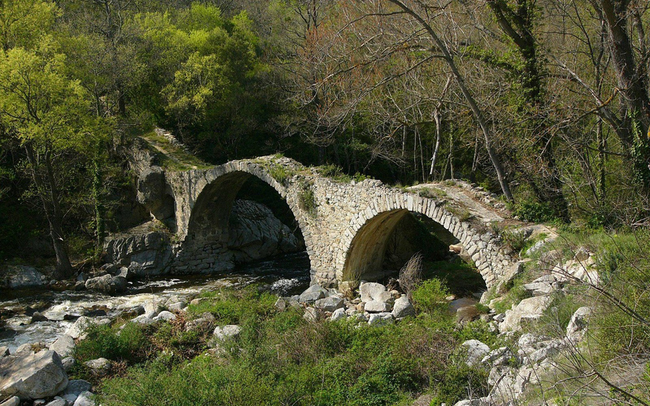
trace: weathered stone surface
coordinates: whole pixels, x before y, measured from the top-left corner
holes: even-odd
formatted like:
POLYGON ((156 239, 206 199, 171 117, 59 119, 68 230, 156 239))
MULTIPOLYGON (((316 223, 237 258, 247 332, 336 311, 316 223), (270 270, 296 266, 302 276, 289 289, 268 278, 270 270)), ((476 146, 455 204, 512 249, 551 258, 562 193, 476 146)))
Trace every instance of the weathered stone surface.
POLYGON ((580 342, 583 338, 586 332, 588 324, 589 317, 591 314, 591 308, 587 307, 580 307, 572 316, 566 330, 566 335, 567 339, 574 343, 580 342))
POLYGON ((376 299, 381 299, 385 293, 388 293, 385 286, 379 283, 371 282, 362 283, 359 288, 360 295, 361 297, 361 301, 366 302, 370 302, 376 299))
POLYGON ((65 371, 67 372, 75 365, 76 361, 73 357, 69 356, 62 359, 62 364, 65 371))
POLYGON ((317 285, 312 285, 303 292, 300 296, 299 301, 303 303, 313 303, 317 300, 323 298, 327 295, 327 291, 320 286, 316 284, 317 285))
POLYGON ((94 406, 97 404, 94 400, 94 396, 91 392, 87 391, 85 391, 80 394, 77 398, 74 404, 74 406, 94 406))
POLYGON ((185 327, 185 331, 207 331, 213 328, 213 327, 216 322, 216 318, 210 312, 205 312, 197 319, 186 322, 185 327))
POLYGON ((318 320, 319 316, 318 310, 312 307, 309 307, 305 309, 305 314, 304 312, 303 318, 309 322, 314 322, 318 320))
POLYGON ((152 318, 158 315, 162 311, 164 310, 165 306, 165 301, 160 298, 155 298, 144 303, 143 308, 144 306, 144 313, 147 317, 152 318))
POLYGON ((105 358, 96 358, 98 359, 91 360, 84 362, 84 365, 91 370, 91 373, 96 376, 105 376, 110 372, 112 365, 111 361, 105 358))
POLYGON ((106 318, 99 319, 91 318, 84 316, 80 316, 75 322, 66 332, 65 334, 75 339, 82 339, 86 337, 85 330, 88 329, 92 325, 101 325, 110 324, 110 319, 106 318))
POLYGON ((466 354, 465 361, 468 366, 474 366, 480 364, 484 357, 490 353, 490 348, 485 344, 478 340, 468 340, 460 344, 464 347, 466 347, 466 354))
POLYGON ((338 308, 340 309, 336 309, 332 314, 330 320, 334 322, 340 320, 347 318, 347 315, 344 308, 338 308))
POLYGON ((168 236, 165 232, 159 231, 159 223, 149 222, 123 233, 111 236, 107 241, 104 248, 106 254, 105 261, 122 265, 126 272, 120 270, 120 275, 129 279, 134 276, 158 275, 164 273, 168 270, 169 262, 172 258, 172 252, 168 236))
POLYGON ((335 296, 332 296, 320 299, 315 301, 314 306, 315 307, 320 310, 332 312, 336 310, 344 307, 344 301, 342 298, 335 296))
POLYGON ((364 311, 371 313, 383 313, 392 311, 392 306, 389 304, 385 302, 376 300, 371 300, 373 301, 366 302, 364 307, 364 311))
POLYGON ((370 314, 370 316, 368 320, 368 324, 371 325, 377 326, 389 324, 393 324, 395 322, 391 313, 372 313, 374 314, 370 314))
POLYGON ((230 223, 228 232, 229 236, 228 246, 234 253, 235 262, 246 262, 282 253, 296 252, 302 249, 301 244, 288 227, 275 217, 269 208, 259 203, 247 200, 236 200, 233 204, 231 215, 236 219, 230 223))
POLYGON ((533 322, 538 320, 549 305, 551 301, 551 298, 547 296, 538 296, 536 297, 528 298, 523 300, 511 310, 506 311, 504 320, 500 323, 499 328, 501 332, 513 331, 517 331, 521 329, 521 323, 533 322))
POLYGON ((75 347, 75 343, 73 338, 71 336, 64 334, 56 339, 55 342, 50 345, 49 350, 56 351, 58 355, 62 358, 64 358, 72 354, 75 347))
POLYGON ((582 261, 574 260, 570 260, 558 265, 552 269, 552 273, 558 281, 581 281, 598 287, 600 280, 595 261, 592 256, 582 261))
POLYGON ((44 350, 38 353, 29 355, 24 357, 20 356, 8 356, 0 359, 0 393, 7 396, 15 395, 23 399, 38 399, 53 396, 67 387, 68 380, 59 356, 56 352, 44 350))
MULTIPOLYGON (((426 216, 442 225, 454 239, 460 240, 463 246, 476 262, 489 288, 500 280, 512 260, 494 235, 448 211, 436 193, 428 194, 423 188, 442 190, 446 193, 445 200, 468 210, 478 224, 499 223, 505 219, 488 206, 498 207, 489 197, 481 195, 469 185, 459 182, 453 188, 444 184, 426 185, 407 191, 387 187, 377 181, 369 180, 361 182, 336 182, 286 157, 268 156, 230 162, 210 168, 187 171, 160 171, 158 167, 149 171, 137 163, 135 172, 140 174, 139 198, 158 219, 165 218, 179 243, 174 248, 169 267, 175 272, 213 272, 233 268, 236 255, 228 251, 229 226, 233 225, 229 218, 238 191, 251 175, 268 184, 283 198, 300 226, 312 267, 312 280, 324 287, 336 287, 340 282, 362 279, 378 271, 383 256, 380 251, 391 236, 390 230, 407 211, 426 216), (174 207, 174 215, 161 214, 151 205, 154 200, 166 208, 174 207), (306 209, 303 197, 309 191, 313 201, 306 209), (378 238, 378 244, 366 244, 369 237, 378 238), (278 173, 287 174, 280 179, 276 177, 278 173)), ((149 158, 144 166, 152 164, 149 158)))
POLYGON ((50 402, 45 405, 46 406, 67 406, 68 403, 67 402, 64 398, 56 396, 51 402, 50 402))
POLYGON ((175 314, 168 311, 163 311, 153 318, 153 321, 157 321, 161 320, 166 321, 172 321, 176 319, 177 317, 175 314))
POLYGON ((125 277, 119 276, 113 276, 108 274, 102 276, 88 279, 85 283, 85 287, 88 289, 97 290, 106 293, 111 294, 115 294, 122 293, 127 290, 128 283, 125 277))
POLYGON ((20 406, 20 404, 21 402, 19 397, 17 396, 13 396, 0 404, 0 406, 20 406))
POLYGON ((413 306, 408 299, 407 295, 403 295, 395 301, 393 308, 392 314, 395 319, 400 319, 409 316, 415 315, 415 310, 413 306))
POLYGON ((10 355, 10 352, 8 347, 4 346, 0 346, 0 358, 10 355))
POLYGON ((225 326, 219 326, 215 328, 213 334, 216 339, 220 341, 224 341, 229 339, 233 339, 239 336, 241 332, 241 327, 237 325, 227 325, 225 326))
POLYGON ((7 266, 6 270, 3 273, 2 279, 0 279, 0 287, 4 287, 14 289, 43 286, 45 284, 46 280, 45 276, 34 268, 32 267, 21 265, 14 266, 7 266))
POLYGON ((63 393, 63 395, 73 394, 73 395, 77 396, 86 391, 90 391, 92 387, 91 383, 85 380, 70 380, 67 387, 63 393))

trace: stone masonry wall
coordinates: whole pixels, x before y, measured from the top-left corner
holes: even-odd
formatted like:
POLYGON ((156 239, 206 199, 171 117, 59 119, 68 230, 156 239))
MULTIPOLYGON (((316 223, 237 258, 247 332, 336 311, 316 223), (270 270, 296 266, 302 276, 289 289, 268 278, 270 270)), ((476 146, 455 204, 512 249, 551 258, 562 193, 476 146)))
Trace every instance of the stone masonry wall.
POLYGON ((257 159, 234 161, 209 169, 166 173, 165 178, 174 195, 177 227, 177 267, 190 267, 197 266, 206 270, 221 268, 228 259, 215 258, 221 250, 217 237, 224 230, 211 230, 208 234, 209 225, 197 220, 209 217, 204 212, 219 209, 210 216, 227 219, 233 200, 246 177, 229 176, 233 181, 218 183, 229 175, 238 173, 256 176, 274 188, 290 207, 301 229, 311 264, 313 282, 326 286, 335 286, 347 278, 354 270, 346 268, 346 264, 360 263, 350 256, 364 254, 350 248, 360 241, 353 241, 363 227, 370 226, 380 228, 380 214, 407 210, 425 215, 439 223, 457 238, 468 252, 489 287, 495 284, 512 262, 512 258, 504 252, 497 237, 491 233, 478 230, 471 222, 463 221, 446 209, 443 199, 423 197, 417 194, 387 187, 376 180, 367 180, 357 183, 339 183, 321 176, 312 168, 307 168, 288 158, 262 157, 257 159))

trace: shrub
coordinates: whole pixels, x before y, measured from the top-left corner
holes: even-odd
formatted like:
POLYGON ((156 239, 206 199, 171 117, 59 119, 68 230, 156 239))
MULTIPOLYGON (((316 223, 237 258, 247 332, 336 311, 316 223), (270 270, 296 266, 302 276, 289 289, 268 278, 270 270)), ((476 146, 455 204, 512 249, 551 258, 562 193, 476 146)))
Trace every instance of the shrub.
POLYGON ((312 217, 316 215, 317 211, 317 203, 315 197, 314 191, 310 187, 305 185, 300 192, 299 199, 299 205, 301 209, 305 210, 308 214, 312 216, 312 217))
POLYGON ((547 222, 552 221, 556 218, 553 210, 548 203, 545 203, 528 200, 524 200, 515 205, 512 212, 521 219, 526 221, 535 222, 547 222))
POLYGON ((448 303, 445 298, 450 294, 444 282, 438 279, 430 279, 423 282, 417 289, 413 291, 412 297, 414 306, 418 312, 424 312, 432 314, 441 314, 448 313, 448 303))

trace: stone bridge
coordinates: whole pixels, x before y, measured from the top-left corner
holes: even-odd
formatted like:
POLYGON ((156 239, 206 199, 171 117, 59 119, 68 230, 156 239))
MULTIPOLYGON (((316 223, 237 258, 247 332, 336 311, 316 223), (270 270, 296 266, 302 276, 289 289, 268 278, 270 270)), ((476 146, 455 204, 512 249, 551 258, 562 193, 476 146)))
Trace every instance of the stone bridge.
POLYGON ((312 281, 328 287, 335 287, 346 281, 354 282, 381 268, 389 237, 399 221, 410 212, 423 215, 435 221, 449 233, 472 259, 488 287, 495 285, 513 260, 491 230, 489 222, 505 220, 496 214, 471 206, 450 198, 446 193, 429 189, 409 190, 387 187, 377 180, 370 180, 341 182, 321 175, 317 168, 308 168, 288 158, 276 156, 234 161, 215 167, 177 171, 163 171, 165 193, 175 234, 173 238, 175 244, 173 266, 182 271, 187 265, 205 271, 223 271, 229 267, 219 261, 219 255, 226 249, 224 241, 227 237, 231 207, 238 193, 248 178, 253 175, 273 188, 289 206, 300 228, 310 260, 312 281))

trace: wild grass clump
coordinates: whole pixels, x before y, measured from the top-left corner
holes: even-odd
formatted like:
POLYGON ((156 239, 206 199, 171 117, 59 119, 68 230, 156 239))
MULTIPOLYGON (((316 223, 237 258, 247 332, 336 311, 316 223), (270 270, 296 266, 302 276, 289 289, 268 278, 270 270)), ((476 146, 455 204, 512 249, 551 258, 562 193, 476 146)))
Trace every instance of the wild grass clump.
POLYGON ((299 206, 313 217, 317 214, 317 203, 315 197, 314 191, 310 187, 306 186, 300 191, 299 198, 299 206))
POLYGON ((413 291, 412 296, 413 303, 417 311, 442 317, 449 313, 446 298, 450 293, 444 282, 438 279, 430 279, 423 282, 417 289, 413 291))
POLYGON ((422 263, 423 258, 421 253, 417 253, 412 256, 400 270, 399 275, 399 285, 403 292, 407 294, 409 300, 411 300, 413 291, 422 283, 423 264, 422 263))

